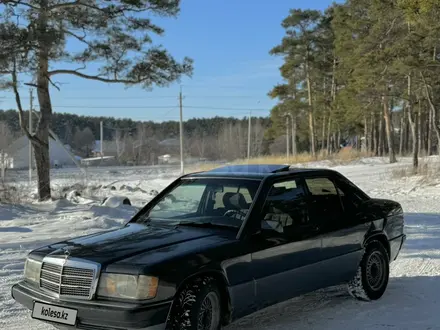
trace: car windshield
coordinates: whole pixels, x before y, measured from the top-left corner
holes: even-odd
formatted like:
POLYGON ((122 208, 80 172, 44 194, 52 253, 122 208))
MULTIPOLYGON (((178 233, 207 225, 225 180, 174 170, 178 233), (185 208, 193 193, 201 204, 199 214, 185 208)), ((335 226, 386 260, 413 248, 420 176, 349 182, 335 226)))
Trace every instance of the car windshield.
POLYGON ((150 211, 140 216, 136 222, 155 221, 165 222, 170 224, 191 225, 206 225, 221 226, 239 228, 247 214, 254 200, 260 181, 256 180, 230 179, 225 179, 209 178, 207 179, 183 179, 178 185, 168 192, 154 205, 150 211))

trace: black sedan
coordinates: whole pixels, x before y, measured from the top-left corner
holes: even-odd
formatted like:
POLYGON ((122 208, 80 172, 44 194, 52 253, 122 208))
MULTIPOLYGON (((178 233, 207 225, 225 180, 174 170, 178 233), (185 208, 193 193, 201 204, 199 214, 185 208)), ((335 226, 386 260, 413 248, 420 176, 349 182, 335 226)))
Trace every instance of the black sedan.
POLYGON ((265 307, 320 288, 346 283, 351 294, 360 300, 377 300, 386 292, 389 276, 389 264, 396 259, 405 240, 403 210, 396 201, 372 199, 339 173, 325 169, 298 169, 277 165, 243 165, 226 167, 181 177, 163 191, 121 228, 52 244, 32 251, 26 261, 24 280, 12 287, 12 298, 31 310, 32 317, 52 324, 61 329, 116 330, 121 329, 201 329, 216 330, 235 320, 265 307))

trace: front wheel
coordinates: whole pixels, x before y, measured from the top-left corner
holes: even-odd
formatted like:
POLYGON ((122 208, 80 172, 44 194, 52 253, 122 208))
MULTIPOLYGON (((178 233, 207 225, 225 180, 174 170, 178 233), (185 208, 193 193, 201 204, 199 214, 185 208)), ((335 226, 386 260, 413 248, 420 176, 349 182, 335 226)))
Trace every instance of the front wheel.
POLYGON ((221 327, 221 316, 222 314, 220 294, 214 279, 209 277, 198 278, 185 286, 181 291, 174 303, 173 310, 168 323, 167 329, 178 330, 219 330, 221 327))
POLYGON ((355 277, 348 283, 348 290, 351 295, 357 299, 367 301, 380 299, 386 290, 389 279, 389 260, 387 252, 383 245, 377 241, 373 241, 366 246, 366 250, 355 277))

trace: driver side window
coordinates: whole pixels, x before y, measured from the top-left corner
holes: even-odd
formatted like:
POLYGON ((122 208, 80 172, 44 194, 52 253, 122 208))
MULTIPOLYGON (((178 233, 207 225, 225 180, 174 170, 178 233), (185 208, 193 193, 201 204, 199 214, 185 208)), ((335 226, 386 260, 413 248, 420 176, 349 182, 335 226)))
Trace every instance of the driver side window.
POLYGON ((305 193, 303 188, 298 179, 290 179, 292 180, 274 183, 270 189, 268 196, 263 209, 262 220, 262 230, 271 230, 288 236, 301 225, 307 222, 307 212, 305 200, 305 193))

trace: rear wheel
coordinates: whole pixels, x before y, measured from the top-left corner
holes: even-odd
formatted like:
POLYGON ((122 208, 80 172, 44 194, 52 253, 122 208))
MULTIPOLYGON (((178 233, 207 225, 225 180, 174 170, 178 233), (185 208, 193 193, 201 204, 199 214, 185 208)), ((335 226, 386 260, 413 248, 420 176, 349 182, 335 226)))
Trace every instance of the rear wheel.
POLYGON ((378 241, 372 241, 366 246, 366 250, 355 277, 349 282, 348 287, 349 293, 354 297, 360 300, 368 301, 372 300, 376 300, 382 297, 387 288, 389 277, 389 260, 387 252, 383 245, 378 241))
POLYGON ((198 278, 186 285, 180 292, 174 303, 173 309, 168 322, 167 329, 178 330, 219 330, 221 327, 222 312, 221 307, 221 297, 215 280, 210 277, 198 278))

